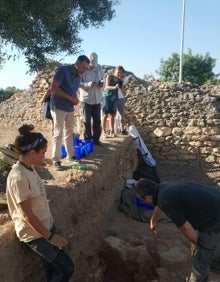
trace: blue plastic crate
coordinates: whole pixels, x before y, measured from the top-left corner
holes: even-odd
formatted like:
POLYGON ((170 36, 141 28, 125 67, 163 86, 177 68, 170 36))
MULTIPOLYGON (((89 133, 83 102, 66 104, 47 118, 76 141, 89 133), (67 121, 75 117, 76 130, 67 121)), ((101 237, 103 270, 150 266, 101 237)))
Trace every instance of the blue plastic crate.
POLYGON ((150 210, 153 210, 154 208, 154 206, 146 203, 141 200, 137 195, 135 198, 136 202, 136 206, 150 210))
MULTIPOLYGON (((78 160, 79 160, 83 158, 87 154, 89 154, 93 152, 93 144, 92 140, 86 140, 75 138, 73 139, 74 155, 78 160)), ((67 156, 67 153, 64 145, 62 145, 61 148, 61 157, 64 158, 67 156)))

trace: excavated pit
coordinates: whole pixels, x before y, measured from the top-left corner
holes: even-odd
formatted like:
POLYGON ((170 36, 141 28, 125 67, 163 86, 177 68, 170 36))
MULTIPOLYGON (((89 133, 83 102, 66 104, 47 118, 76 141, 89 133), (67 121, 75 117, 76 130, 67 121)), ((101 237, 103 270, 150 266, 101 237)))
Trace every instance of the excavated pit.
MULTIPOLYGON (((155 242, 147 223, 136 221, 117 210, 121 191, 127 178, 131 178, 137 164, 137 158, 135 145, 130 137, 121 137, 104 141, 105 147, 95 147, 94 153, 87 157, 84 161, 94 166, 93 171, 82 171, 68 168, 64 171, 54 172, 48 159, 45 166, 36 167, 45 183, 52 213, 59 233, 69 240, 69 244, 66 249, 74 261, 76 268, 72 281, 76 282, 133 282, 152 281, 173 282, 184 281, 190 270, 190 262, 189 243, 172 223, 161 222, 158 227, 159 240, 155 242)), ((0 281, 13 282, 35 282, 44 281, 44 273, 40 259, 22 244, 18 242, 14 232, 13 225, 6 210, 2 210, 1 214, 0 239, 0 281)), ((205 166, 195 162, 172 162, 160 161, 157 165, 159 174, 162 180, 188 179, 195 180, 199 179, 210 185, 210 179, 204 172, 205 166)), ((214 276, 213 282, 220 281, 219 276, 214 276)), ((48 157, 51 151, 48 150, 48 157)))

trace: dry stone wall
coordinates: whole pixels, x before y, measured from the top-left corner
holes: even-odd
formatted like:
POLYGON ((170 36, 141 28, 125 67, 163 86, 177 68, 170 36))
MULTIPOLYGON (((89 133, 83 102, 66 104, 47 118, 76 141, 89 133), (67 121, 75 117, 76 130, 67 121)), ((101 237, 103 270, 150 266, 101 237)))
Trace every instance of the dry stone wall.
MULTIPOLYGON (((156 160, 186 160, 201 159, 211 163, 219 163, 220 155, 220 86, 200 86, 189 83, 163 83, 155 80, 149 81, 145 81, 138 78, 131 72, 125 72, 131 87, 126 94, 126 117, 128 125, 135 124, 156 160)), ((51 83, 55 68, 54 69, 41 72, 37 75, 30 88, 20 93, 14 95, 8 100, 0 104, 0 126, 11 127, 17 127, 26 122, 32 122, 36 127, 43 128, 49 127, 48 121, 42 118, 42 106, 39 102, 41 98, 51 83)), ((80 109, 77 105, 75 113, 75 120, 74 129, 78 128, 80 119, 80 109)), ((114 67, 103 65, 105 73, 113 72, 114 67)))
POLYGON ((163 83, 155 81, 145 88, 132 87, 131 91, 127 93, 127 112, 129 120, 135 123, 139 129, 144 139, 157 159, 182 160, 203 159, 208 162, 214 163, 219 162, 220 152, 219 142, 220 140, 220 87, 214 86, 200 86, 187 83, 178 84, 176 83, 163 83))

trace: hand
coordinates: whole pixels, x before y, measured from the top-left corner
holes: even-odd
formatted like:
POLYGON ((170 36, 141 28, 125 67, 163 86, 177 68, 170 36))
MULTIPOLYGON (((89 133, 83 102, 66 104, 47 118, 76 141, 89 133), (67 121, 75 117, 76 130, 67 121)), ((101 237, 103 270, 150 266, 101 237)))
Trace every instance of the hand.
POLYGON ((156 229, 151 229, 153 233, 153 236, 155 241, 158 240, 158 237, 156 229))
POLYGON ((91 86, 91 87, 98 86, 98 84, 94 81, 92 81, 91 86))
POLYGON ((156 230, 157 226, 157 222, 152 221, 152 220, 151 218, 150 225, 150 229, 153 230, 151 231, 156 230))
POLYGON ((153 233, 154 239, 155 241, 156 239, 157 241, 158 237, 156 229, 157 227, 156 222, 154 223, 151 219, 150 224, 150 228, 153 233))
POLYGON ((77 105, 79 101, 77 96, 73 96, 75 97, 71 97, 71 102, 74 104, 72 105, 77 105))
POLYGON ((68 244, 68 241, 64 238, 61 236, 57 234, 54 234, 51 240, 50 239, 50 243, 56 246, 61 249, 62 248, 68 244))
POLYGON ((193 256, 195 251, 196 251, 197 247, 197 245, 191 242, 190 251, 192 256, 193 256))
POLYGON ((44 99, 40 99, 39 104, 42 105, 44 104, 42 103, 45 103, 44 99))

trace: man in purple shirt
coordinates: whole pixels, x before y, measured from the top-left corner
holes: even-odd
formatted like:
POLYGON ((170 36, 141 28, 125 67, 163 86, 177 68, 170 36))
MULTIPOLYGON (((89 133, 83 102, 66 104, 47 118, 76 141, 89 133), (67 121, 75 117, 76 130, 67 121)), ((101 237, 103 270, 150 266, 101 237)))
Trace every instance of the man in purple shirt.
POLYGON ((76 93, 79 87, 80 83, 80 75, 84 73, 89 67, 90 61, 88 57, 82 54, 73 65, 64 65, 59 67, 55 73, 51 87, 51 102, 50 100, 51 114, 53 119, 54 125, 54 129, 52 145, 52 156, 53 166, 55 170, 61 170, 62 168, 60 160, 61 158, 61 149, 62 141, 64 141, 67 153, 67 158, 69 161, 74 160, 73 143, 73 129, 74 107, 78 102, 77 94, 76 93))

